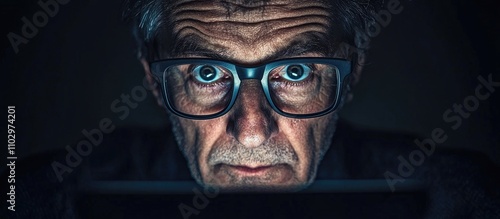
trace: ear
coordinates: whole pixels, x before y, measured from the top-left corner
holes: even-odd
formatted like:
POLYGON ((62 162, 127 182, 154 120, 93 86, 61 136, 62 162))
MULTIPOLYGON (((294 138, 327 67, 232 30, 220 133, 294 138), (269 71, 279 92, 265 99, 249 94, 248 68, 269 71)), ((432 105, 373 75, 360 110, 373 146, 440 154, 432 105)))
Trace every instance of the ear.
POLYGON ((335 57, 337 57, 346 59, 351 60, 352 64, 351 77, 351 85, 354 85, 358 83, 361 75, 361 73, 366 62, 366 51, 357 47, 344 42, 342 42, 338 47, 338 48, 335 54, 335 57))
POLYGON ((350 82, 348 85, 349 87, 345 90, 347 91, 346 98, 347 103, 353 99, 353 94, 351 91, 352 87, 359 82, 363 68, 366 62, 366 55, 365 50, 357 48, 357 47, 344 42, 340 44, 336 53, 336 57, 338 57, 346 59, 351 60, 352 64, 352 68, 351 73, 350 82))
POLYGON ((149 63, 145 58, 141 58, 140 61, 143 66, 145 73, 145 77, 151 90, 154 95, 157 102, 161 107, 165 107, 163 100, 160 93, 161 91, 161 89, 157 82, 154 78, 150 70, 149 63))

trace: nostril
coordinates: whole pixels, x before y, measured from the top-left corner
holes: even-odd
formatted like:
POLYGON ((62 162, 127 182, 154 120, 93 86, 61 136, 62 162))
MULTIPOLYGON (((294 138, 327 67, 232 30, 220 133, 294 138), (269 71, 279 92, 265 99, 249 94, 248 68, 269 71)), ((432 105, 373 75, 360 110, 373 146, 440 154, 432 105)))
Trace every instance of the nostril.
POLYGON ((231 118, 227 125, 227 129, 234 138, 243 145, 250 147, 256 147, 260 145, 269 138, 274 128, 270 124, 270 117, 267 117, 265 113, 259 108, 252 110, 238 108, 234 110, 239 111, 239 112, 233 114, 230 118, 231 118))

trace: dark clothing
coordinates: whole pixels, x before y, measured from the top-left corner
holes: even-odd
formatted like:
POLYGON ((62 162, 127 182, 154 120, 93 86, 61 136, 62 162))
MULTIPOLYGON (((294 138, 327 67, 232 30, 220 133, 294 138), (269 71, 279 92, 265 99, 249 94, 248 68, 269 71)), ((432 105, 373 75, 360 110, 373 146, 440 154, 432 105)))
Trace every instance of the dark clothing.
MULTIPOLYGON (((333 143, 320 165, 317 176, 317 180, 326 179, 389 179, 388 184, 399 185, 410 179, 422 180, 428 187, 424 206, 425 210, 421 215, 410 215, 412 207, 415 203, 393 202, 380 208, 367 206, 373 204, 363 195, 345 196, 347 200, 357 202, 360 206, 347 205, 341 208, 351 208, 360 210, 346 210, 341 216, 356 216, 378 218, 500 218, 500 171, 487 157, 479 153, 467 152, 436 151, 429 155, 425 154, 414 142, 415 138, 410 135, 394 134, 357 129, 340 122, 333 143), (406 161, 406 166, 400 167, 406 161)), ((16 194, 16 213, 19 218, 77 218, 83 211, 77 207, 81 193, 76 192, 90 180, 192 180, 185 160, 174 141, 170 127, 160 130, 152 130, 141 128, 120 129, 104 136, 102 144, 95 146, 90 154, 84 157, 82 163, 72 168, 72 173, 63 173, 63 181, 59 182, 52 166, 54 160, 66 165, 67 151, 44 154, 25 160, 17 165, 16 194)), ((284 212, 298 218, 321 215, 329 209, 306 209, 307 203, 299 202, 299 208, 291 202, 273 203, 260 200, 261 204, 285 206, 285 210, 274 209, 262 215, 263 219, 271 214, 273 218, 290 218, 283 215, 272 214, 272 212, 284 212)), ((161 215, 152 215, 159 218, 177 218, 182 216, 178 211, 161 215)), ((191 218, 206 216, 211 214, 203 212, 199 216, 191 214, 191 218)), ((321 193, 314 196, 307 196, 309 201, 315 197, 321 198, 321 193)), ((322 206, 329 206, 323 196, 322 206)), ((241 209, 231 209, 236 212, 246 212, 241 209)), ((145 209, 140 215, 148 215, 145 209)), ((123 217, 133 217, 126 213, 123 217)), ((237 218, 227 214, 227 218, 237 218)), ((8 210, 7 215, 13 215, 8 210)))

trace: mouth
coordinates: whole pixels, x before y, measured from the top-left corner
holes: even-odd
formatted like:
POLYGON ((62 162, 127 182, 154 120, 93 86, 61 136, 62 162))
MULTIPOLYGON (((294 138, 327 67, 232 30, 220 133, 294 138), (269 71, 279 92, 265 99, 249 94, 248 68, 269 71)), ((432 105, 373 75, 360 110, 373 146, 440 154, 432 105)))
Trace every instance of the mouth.
POLYGON ((236 172, 240 175, 248 176, 252 176, 264 174, 267 170, 269 170, 273 167, 272 165, 262 166, 253 167, 241 165, 236 166, 234 165, 226 165, 235 172, 236 172))
POLYGON ((260 185, 277 186, 288 182, 292 179, 294 174, 293 169, 289 164, 271 164, 273 165, 266 164, 256 165, 236 164, 238 165, 221 163, 214 166, 214 173, 216 184, 232 187, 237 186, 256 186, 260 185))

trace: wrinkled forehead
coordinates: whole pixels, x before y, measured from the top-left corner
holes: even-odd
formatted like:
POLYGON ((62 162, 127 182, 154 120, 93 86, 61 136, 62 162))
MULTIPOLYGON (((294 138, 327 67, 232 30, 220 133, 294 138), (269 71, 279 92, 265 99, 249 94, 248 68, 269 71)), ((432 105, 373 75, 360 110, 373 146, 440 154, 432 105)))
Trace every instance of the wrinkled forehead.
POLYGON ((308 53, 313 53, 318 55, 325 55, 329 53, 331 37, 329 35, 331 17, 328 5, 320 1, 243 1, 234 0, 230 1, 180 1, 174 4, 170 12, 171 31, 172 35, 170 57, 200 56, 245 63, 256 63, 289 56, 298 56, 308 53))

